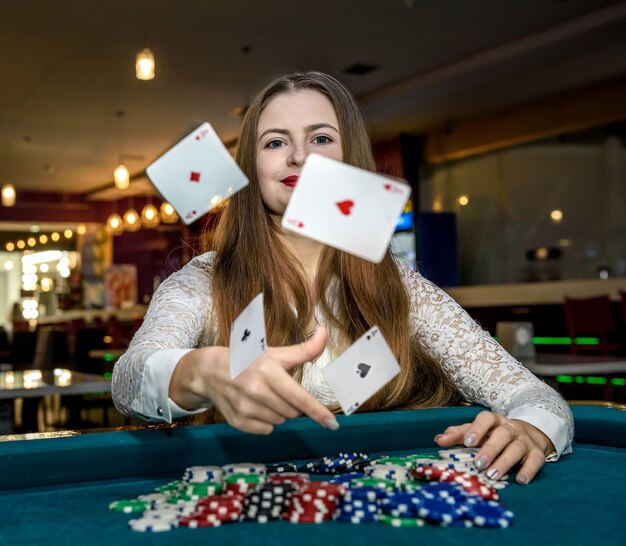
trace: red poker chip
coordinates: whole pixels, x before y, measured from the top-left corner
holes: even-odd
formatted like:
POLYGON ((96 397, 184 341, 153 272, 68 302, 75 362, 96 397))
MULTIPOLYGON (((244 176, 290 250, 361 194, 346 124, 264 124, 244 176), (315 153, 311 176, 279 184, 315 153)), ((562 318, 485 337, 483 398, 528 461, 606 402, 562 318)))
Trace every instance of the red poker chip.
POLYGON ((181 518, 178 522, 179 526, 191 528, 201 528, 216 527, 221 526, 223 522, 219 520, 213 520, 201 518, 196 518, 192 516, 181 518))

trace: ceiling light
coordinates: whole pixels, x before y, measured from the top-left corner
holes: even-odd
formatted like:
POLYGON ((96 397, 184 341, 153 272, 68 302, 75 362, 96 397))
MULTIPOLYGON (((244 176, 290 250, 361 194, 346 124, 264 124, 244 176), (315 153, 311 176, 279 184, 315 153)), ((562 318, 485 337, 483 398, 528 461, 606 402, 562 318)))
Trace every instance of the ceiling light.
POLYGON ((109 234, 114 235, 121 235, 124 230, 121 217, 116 213, 112 213, 108 218, 106 222, 106 230, 109 234))
POLYGON ((67 229, 64 231, 64 235, 66 239, 71 239, 73 235, 73 231, 69 229, 67 229))
POLYGON ((158 226, 160 222, 160 219, 158 211, 152 203, 148 203, 143 209, 141 215, 141 221, 143 226, 147 228, 154 228, 158 226))
POLYGON ((54 231, 51 235, 51 237, 52 241, 56 242, 59 241, 60 237, 59 233, 55 232, 54 231))
POLYGON ((5 247, 8 252, 12 252, 15 248, 15 245, 11 242, 7 242, 9 243, 6 243, 5 247))
POLYGON ((563 217, 563 213, 561 210, 555 209, 550 212, 550 217, 554 223, 559 223, 562 221, 563 217))
POLYGON ((136 58, 136 78, 140 80, 151 80, 155 78, 155 62, 153 53, 149 48, 145 48, 138 52, 136 58))
POLYGON ((117 115, 119 119, 119 163, 114 172, 114 182, 117 189, 123 190, 128 188, 130 184, 130 174, 128 169, 123 162, 123 150, 124 146, 123 133, 123 125, 124 111, 118 111, 117 115))
POLYGON ((171 224, 178 222, 178 216, 175 211, 172 205, 165 201, 161 205, 160 210, 161 222, 171 224))
POLYGON ((1 201, 3 206, 7 207, 11 207, 15 205, 16 199, 16 194, 14 186, 10 184, 6 184, 2 186, 1 193, 1 201))
POLYGON ((131 208, 124 213, 123 220, 123 225, 125 230, 131 232, 138 231, 141 227, 141 220, 136 210, 131 208))
POLYGON ((128 188, 130 184, 130 174, 128 169, 124 163, 120 163, 114 171, 114 179, 115 185, 117 189, 123 190, 128 188))

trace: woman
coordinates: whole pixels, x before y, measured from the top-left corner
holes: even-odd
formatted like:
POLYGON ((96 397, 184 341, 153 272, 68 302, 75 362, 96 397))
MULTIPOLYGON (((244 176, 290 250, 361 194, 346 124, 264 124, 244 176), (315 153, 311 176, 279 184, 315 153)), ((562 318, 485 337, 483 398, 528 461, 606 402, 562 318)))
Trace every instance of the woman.
POLYGON ((441 406, 454 402, 460 393, 468 401, 490 407, 472 422, 450 427, 434 439, 441 446, 482 446, 475 463, 493 478, 504 475, 514 464, 522 463, 516 481, 527 484, 545 463, 572 449, 573 419, 566 402, 513 359, 446 294, 418 274, 398 266, 389 251, 381 264, 373 264, 281 229, 280 221, 308 154, 313 152, 372 171, 375 167, 363 117, 353 97, 336 79, 324 74, 313 72, 279 77, 258 94, 245 116, 236 160, 249 178, 249 186, 229 199, 215 233, 206 234, 206 251, 165 281, 154 296, 142 327, 113 371, 113 396, 117 408, 126 415, 162 421, 207 410, 221 414, 232 426, 251 433, 266 434, 287 419, 304 414, 331 430, 340 428, 332 412, 339 408, 319 370, 342 352, 373 325, 378 325, 401 365, 401 373, 362 407, 363 411, 441 406), (267 336, 270 349, 234 380, 229 377, 228 344, 231 323, 259 292, 264 293, 267 336))

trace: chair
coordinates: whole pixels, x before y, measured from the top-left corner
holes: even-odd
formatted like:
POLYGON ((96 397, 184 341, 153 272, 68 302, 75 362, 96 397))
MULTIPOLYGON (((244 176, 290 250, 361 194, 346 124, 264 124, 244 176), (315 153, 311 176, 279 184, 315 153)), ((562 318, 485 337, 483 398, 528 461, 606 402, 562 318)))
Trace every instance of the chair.
POLYGON ((582 354, 592 352, 607 355, 617 352, 624 348, 624 342, 620 342, 613 315, 611 301, 608 295, 587 298, 565 298, 564 309, 568 335, 572 338, 571 353, 582 354), (599 341, 598 345, 580 345, 573 342, 574 338, 581 337, 597 337, 599 341))

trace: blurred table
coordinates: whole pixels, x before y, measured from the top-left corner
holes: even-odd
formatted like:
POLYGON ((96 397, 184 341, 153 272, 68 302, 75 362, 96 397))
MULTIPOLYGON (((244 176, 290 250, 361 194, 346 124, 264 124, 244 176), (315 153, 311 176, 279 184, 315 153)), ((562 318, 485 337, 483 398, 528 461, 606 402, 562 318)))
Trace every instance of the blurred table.
MULTIPOLYGON (((557 376, 571 376, 570 381, 579 376, 603 376, 603 397, 605 401, 623 402, 624 394, 622 385, 621 397, 616 382, 612 381, 610 376, 626 377, 626 357, 618 357, 599 355, 553 354, 537 354, 534 358, 520 359, 523 365, 567 398, 562 383, 557 380, 557 376)), ((573 381, 573 385, 578 385, 578 381, 573 381)))
POLYGON ((626 374, 626 357, 617 357, 598 355, 554 354, 541 353, 532 358, 519 360, 531 371, 538 376, 554 377, 558 375, 579 375, 602 374, 626 374))
POLYGON ((78 372, 62 368, 51 370, 34 370, 4 371, 0 372, 0 399, 30 398, 56 394, 65 395, 75 395, 96 393, 111 392, 111 380, 100 375, 78 372))

